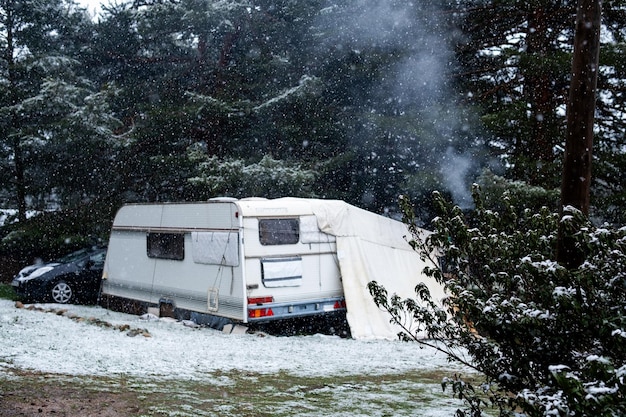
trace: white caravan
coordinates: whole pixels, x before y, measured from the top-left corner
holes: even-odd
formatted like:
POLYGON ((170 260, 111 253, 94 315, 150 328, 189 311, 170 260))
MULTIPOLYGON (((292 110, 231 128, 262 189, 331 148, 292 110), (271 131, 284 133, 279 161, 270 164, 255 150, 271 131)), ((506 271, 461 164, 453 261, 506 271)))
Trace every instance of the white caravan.
MULTIPOLYGON (((103 275, 102 294, 104 306, 120 301, 130 301, 145 311, 151 307, 183 317, 191 315, 194 320, 219 328, 228 323, 252 324, 297 317, 346 312, 352 336, 359 338, 394 338, 397 330, 389 327, 389 319, 373 303, 366 286, 373 279, 385 285, 389 292, 411 297, 417 282, 427 279, 421 274, 424 264, 406 242, 407 229, 403 223, 356 208, 341 201, 291 198, 269 199, 252 198, 238 200, 221 198, 195 203, 134 204, 122 207, 116 215, 112 228, 103 275)), ((428 287, 438 287, 432 281, 428 287)))

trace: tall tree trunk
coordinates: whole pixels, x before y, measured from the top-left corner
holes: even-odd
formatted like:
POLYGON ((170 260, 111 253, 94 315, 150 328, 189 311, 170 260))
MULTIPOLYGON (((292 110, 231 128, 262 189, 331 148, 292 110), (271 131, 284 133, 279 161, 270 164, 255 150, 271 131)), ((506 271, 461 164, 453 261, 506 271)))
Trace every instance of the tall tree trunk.
MULTIPOLYGON (((596 90, 599 61, 601 9, 601 0, 578 0, 570 93, 567 108, 567 124, 565 150, 561 192, 561 207, 572 206, 588 215, 589 211, 589 197, 591 173, 594 115, 596 104, 596 90)), ((568 268, 577 268, 584 260, 584 254, 580 248, 576 248, 574 239, 560 225, 557 246, 557 261, 568 268)))
POLYGON ((13 150, 14 168, 14 184, 16 191, 16 196, 18 211, 18 220, 23 223, 26 219, 26 190, 22 146, 18 132, 19 128, 18 116, 15 107, 18 102, 18 95, 15 71, 15 63, 14 58, 15 48, 13 40, 14 28, 14 18, 15 2, 11 0, 6 3, 4 19, 6 47, 5 48, 5 60, 7 64, 7 73, 9 96, 9 103, 12 108, 10 116, 9 131, 6 135, 7 143, 13 150))
POLYGON ((527 179, 530 184, 542 186, 549 188, 549 184, 546 184, 549 168, 554 162, 554 139, 550 131, 549 124, 554 122, 553 114, 557 105, 555 101, 555 95, 552 86, 553 76, 546 68, 543 62, 546 56, 552 52, 547 17, 548 12, 542 7, 536 7, 529 17, 529 29, 527 35, 527 52, 535 57, 540 64, 529 67, 525 75, 531 108, 530 116, 531 138, 532 147, 529 149, 525 147, 522 151, 523 155, 529 151, 535 166, 529 166, 527 179))

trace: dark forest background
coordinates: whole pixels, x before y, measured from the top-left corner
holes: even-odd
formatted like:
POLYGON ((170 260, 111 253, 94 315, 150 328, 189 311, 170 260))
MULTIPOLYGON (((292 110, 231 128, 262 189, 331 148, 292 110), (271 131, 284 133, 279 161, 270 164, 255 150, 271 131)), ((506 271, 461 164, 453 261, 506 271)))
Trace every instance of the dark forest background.
MULTIPOLYGON (((575 2, 526 0, 386 1, 363 0, 343 2, 329 0, 289 1, 136 0, 128 3, 111 3, 94 17, 71 0, 0 0, 0 208, 12 210, 0 230, 0 252, 8 272, 38 257, 53 257, 86 244, 105 243, 115 210, 126 202, 193 201, 219 196, 272 198, 290 196, 340 199, 380 214, 399 216, 398 195, 407 196, 415 205, 418 222, 427 227, 433 215, 431 193, 438 189, 463 208, 471 208, 470 185, 480 183, 486 199, 495 209, 505 188, 526 208, 558 207, 564 146, 565 116, 573 49, 575 2)), ((626 219, 626 139, 625 135, 626 1, 604 1, 594 150, 591 218, 597 223, 624 224, 626 219)))

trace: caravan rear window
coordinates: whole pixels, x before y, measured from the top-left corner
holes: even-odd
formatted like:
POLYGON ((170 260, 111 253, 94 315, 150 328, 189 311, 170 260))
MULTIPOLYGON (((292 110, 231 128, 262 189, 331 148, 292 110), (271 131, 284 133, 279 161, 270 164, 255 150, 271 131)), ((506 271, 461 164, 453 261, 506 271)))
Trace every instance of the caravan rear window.
POLYGON ((147 253, 148 257, 153 258, 180 260, 184 259, 184 233, 147 233, 147 253))
POLYGON ((284 219, 259 219, 259 237, 261 245, 273 245, 294 244, 299 242, 299 222, 298 218, 288 218, 284 219))

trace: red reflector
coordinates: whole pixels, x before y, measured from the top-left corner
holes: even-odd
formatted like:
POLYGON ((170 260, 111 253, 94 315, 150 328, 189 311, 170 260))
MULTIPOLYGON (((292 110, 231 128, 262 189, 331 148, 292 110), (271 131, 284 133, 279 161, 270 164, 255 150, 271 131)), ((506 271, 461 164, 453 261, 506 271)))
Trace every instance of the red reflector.
POLYGON ((345 300, 335 301, 333 308, 336 309, 346 308, 346 305, 345 300))
POLYGON ((260 309, 248 310, 248 314, 249 318, 253 318, 270 317, 274 315, 272 309, 270 308, 266 308, 268 309, 260 309))
POLYGON ((264 303, 269 303, 274 301, 273 297, 271 296, 263 296, 259 297, 248 297, 248 304, 253 304, 260 305, 264 303))

